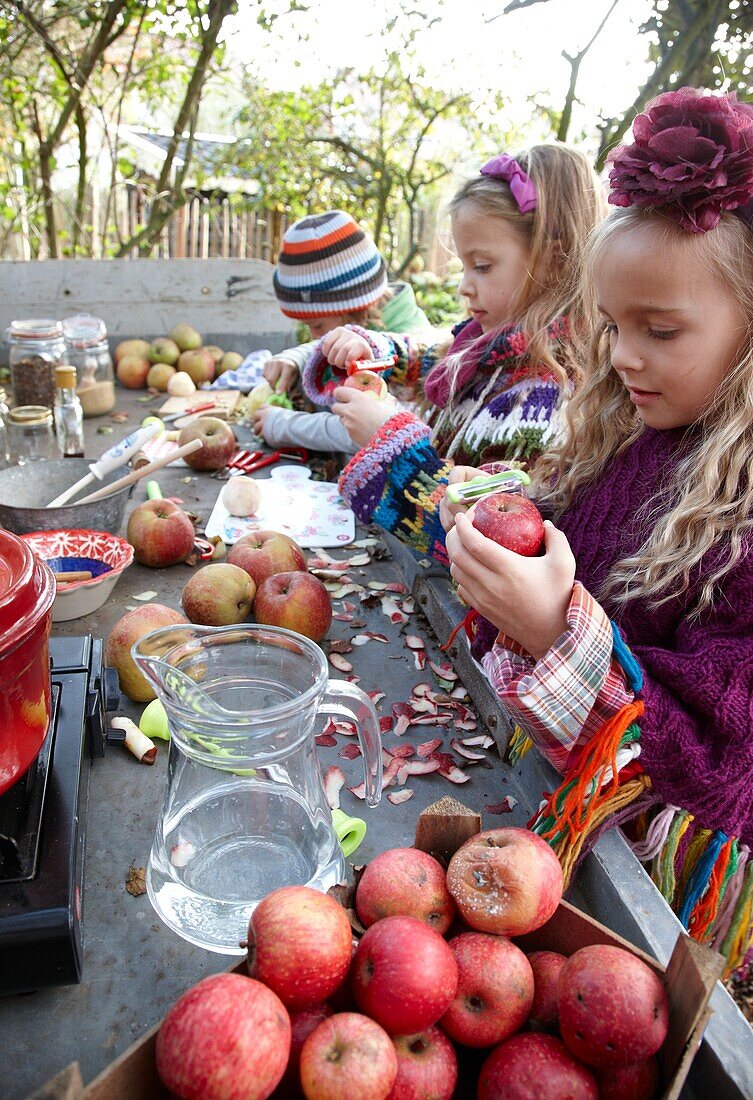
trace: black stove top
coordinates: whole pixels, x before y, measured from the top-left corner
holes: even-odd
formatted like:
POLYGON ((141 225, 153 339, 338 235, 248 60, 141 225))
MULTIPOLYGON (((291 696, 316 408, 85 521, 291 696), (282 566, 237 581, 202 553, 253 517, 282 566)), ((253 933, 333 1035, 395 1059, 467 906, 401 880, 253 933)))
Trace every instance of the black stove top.
POLYGON ((106 731, 105 712, 117 706, 118 695, 111 671, 103 669, 101 641, 85 636, 51 639, 52 720, 43 747, 24 777, 0 798, 0 993, 26 992, 49 986, 80 981, 82 962, 82 909, 84 841, 90 767, 93 756, 102 756, 113 731, 106 731))

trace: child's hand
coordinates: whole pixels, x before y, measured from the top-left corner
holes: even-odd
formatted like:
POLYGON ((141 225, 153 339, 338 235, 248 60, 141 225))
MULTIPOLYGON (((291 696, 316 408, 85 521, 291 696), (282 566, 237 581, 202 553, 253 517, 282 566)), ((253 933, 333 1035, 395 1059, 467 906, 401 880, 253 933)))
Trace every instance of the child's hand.
MULTIPOLYGON (((455 524, 455 516, 461 512, 466 512, 469 506, 463 503, 452 504, 445 495, 440 502, 439 517, 445 531, 449 532, 455 524)), ((484 472, 479 469, 467 466, 454 466, 450 473, 447 484, 455 484, 467 482, 484 472)))
POLYGON ((351 361, 358 360, 372 360, 374 356, 368 341, 358 334, 345 327, 339 327, 332 330, 323 337, 320 344, 320 350, 329 363, 340 368, 346 368, 351 361))
POLYGON ((396 400, 390 395, 378 400, 370 394, 353 388, 340 386, 333 391, 336 402, 332 407, 332 411, 340 418, 354 443, 360 447, 366 446, 374 434, 397 410, 396 400))
POLYGON ((289 391, 295 382, 299 373, 296 364, 284 358, 276 357, 267 361, 263 369, 263 376, 276 392, 285 393, 289 391))
POLYGON ((524 557, 499 546, 476 531, 469 517, 458 513, 454 529, 447 536, 447 551, 451 561, 451 574, 458 585, 459 595, 504 633, 514 639, 529 652, 535 660, 540 660, 567 628, 566 613, 571 597, 575 574, 575 561, 566 536, 549 522, 545 522, 545 555, 540 557, 524 557))
POLYGON ((271 406, 263 405, 253 413, 253 430, 256 435, 265 440, 264 428, 265 422, 269 414, 271 406))

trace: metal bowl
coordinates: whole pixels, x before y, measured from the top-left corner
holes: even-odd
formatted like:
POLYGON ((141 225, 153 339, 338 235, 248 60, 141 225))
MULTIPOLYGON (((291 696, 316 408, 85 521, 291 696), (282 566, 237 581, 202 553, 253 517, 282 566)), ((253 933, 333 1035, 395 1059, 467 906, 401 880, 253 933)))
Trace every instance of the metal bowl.
MULTIPOLYGON (((119 534, 128 500, 133 490, 133 483, 97 501, 86 504, 71 503, 50 509, 44 506, 90 471, 85 459, 63 459, 41 460, 0 470, 0 526, 18 535, 39 531, 62 529, 87 529, 119 534)), ((100 481, 96 479, 81 491, 80 496, 85 496, 123 476, 127 469, 121 467, 100 481)))

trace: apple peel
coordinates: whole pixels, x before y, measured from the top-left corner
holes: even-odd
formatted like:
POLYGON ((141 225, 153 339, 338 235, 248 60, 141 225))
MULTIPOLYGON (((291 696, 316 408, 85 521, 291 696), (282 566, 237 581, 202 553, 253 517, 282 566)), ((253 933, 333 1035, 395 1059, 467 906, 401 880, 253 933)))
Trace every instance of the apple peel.
POLYGON ((328 804, 331 810, 340 809, 340 791, 345 784, 345 776, 341 768, 336 765, 332 765, 327 770, 324 777, 324 789, 328 804))
POLYGON ((413 797, 414 791, 409 788, 403 788, 401 791, 389 792, 387 796, 388 801, 394 805, 399 805, 407 801, 413 797))

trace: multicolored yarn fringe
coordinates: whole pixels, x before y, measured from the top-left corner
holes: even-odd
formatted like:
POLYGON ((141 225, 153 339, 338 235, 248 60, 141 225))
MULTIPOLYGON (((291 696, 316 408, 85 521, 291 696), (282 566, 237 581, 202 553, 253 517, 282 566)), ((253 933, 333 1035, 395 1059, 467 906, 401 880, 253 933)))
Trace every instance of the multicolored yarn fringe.
POLYGON ((549 842, 561 861, 566 886, 580 861, 607 828, 637 821, 638 840, 631 845, 636 856, 646 865, 657 888, 693 938, 719 951, 726 958, 726 975, 745 971, 753 962, 753 867, 749 848, 734 837, 699 826, 688 811, 662 803, 634 755, 641 734, 637 720, 643 712, 643 703, 635 700, 605 722, 556 791, 548 797, 529 827, 549 842))

